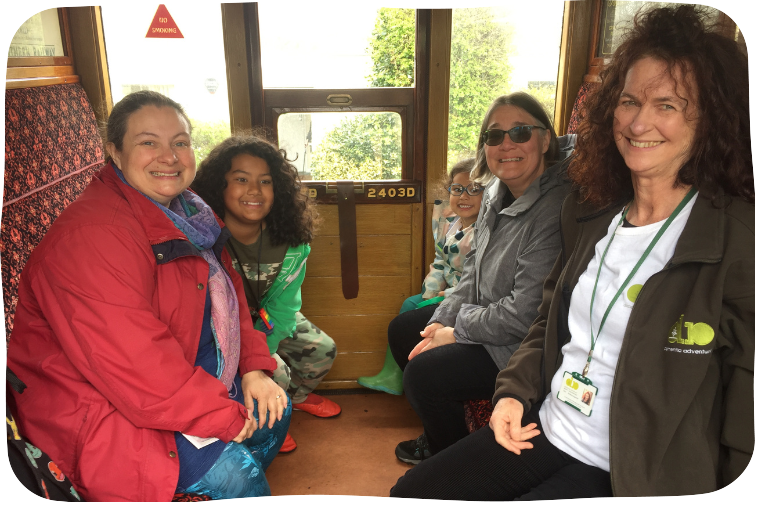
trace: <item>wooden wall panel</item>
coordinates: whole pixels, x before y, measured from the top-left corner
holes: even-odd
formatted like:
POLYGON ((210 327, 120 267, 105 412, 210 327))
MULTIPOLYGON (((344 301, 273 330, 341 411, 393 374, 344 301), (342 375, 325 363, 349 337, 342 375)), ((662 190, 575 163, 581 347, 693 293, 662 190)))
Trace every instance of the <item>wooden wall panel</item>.
MULTIPOLYGON (((411 250, 411 235, 400 235, 389 238, 385 235, 359 235, 357 239, 358 245, 358 267, 360 276, 403 276, 408 275, 411 250)), ((338 235, 330 236, 317 236, 311 244, 312 251, 307 263, 307 277, 340 277, 340 240, 338 235)))
POLYGON ((302 288, 303 305, 301 310, 306 317, 321 315, 332 315, 336 316, 351 315, 396 314, 403 301, 408 297, 415 294, 410 292, 409 276, 359 276, 359 297, 349 300, 344 299, 342 292, 342 282, 340 277, 313 277, 306 275, 302 288))
MULTIPOLYGON (((396 315, 396 313, 373 315, 350 315, 334 316, 330 315, 318 316, 308 315, 308 319, 315 325, 329 335, 338 335, 349 336, 349 338, 341 338, 337 347, 338 353, 349 353, 384 352, 387 345, 386 338, 387 328, 389 324, 396 315), (379 335, 384 335, 384 341, 375 337, 379 335)), ((400 306, 396 307, 399 311, 400 306)))
POLYGON ((337 207, 332 205, 319 205, 318 209, 322 222, 311 245, 312 251, 308 261, 306 277, 302 287, 303 306, 302 311, 312 322, 336 341, 338 354, 333 367, 318 389, 360 388, 355 379, 362 375, 373 375, 381 369, 387 346, 387 328, 406 298, 419 292, 422 268, 423 204, 366 204, 356 206, 359 276, 359 293, 356 299, 346 300, 342 294, 337 207))
MULTIPOLYGON (((367 204, 365 205, 356 205, 357 230, 359 235, 411 235, 411 205, 385 204, 367 204)), ((319 205, 317 209, 322 221, 316 233, 317 236, 339 236, 339 225, 336 205, 319 205)))
POLYGON ((99 123, 106 122, 113 105, 102 21, 101 7, 97 6, 67 8, 71 32, 72 51, 75 56, 74 62, 77 74, 81 77, 81 83, 89 99, 96 117, 99 123))
MULTIPOLYGON (((339 351, 332 368, 326 378, 322 383, 330 381, 353 381, 362 376, 370 376, 374 375, 380 371, 383 365, 385 355, 384 351, 380 352, 344 353, 339 351)), ((362 387, 355 382, 356 387, 362 387)))
POLYGON ((227 78, 227 90, 229 99, 230 119, 230 128, 233 133, 238 133, 251 129, 252 125, 249 90, 249 75, 250 71, 248 63, 245 29, 244 9, 242 3, 221 3, 227 78))
POLYGON ((423 275, 425 276, 428 271, 430 264, 435 260, 435 248, 431 225, 431 218, 433 211, 434 203, 426 203, 426 217, 429 222, 427 224, 427 228, 428 232, 424 235, 425 246, 424 253, 425 254, 424 261, 424 270, 423 275))
POLYGON ((412 232, 411 271, 411 276, 412 290, 415 292, 420 292, 421 284, 426 274, 428 267, 428 263, 425 263, 424 252, 425 254, 425 229, 430 236, 431 234, 431 226, 424 221, 431 219, 431 213, 426 214, 424 211, 424 204, 420 203, 411 205, 412 211, 412 232))
POLYGON ((558 75, 554 127, 558 135, 562 135, 566 132, 577 94, 590 65, 592 46, 590 42, 592 36, 592 23, 593 11, 598 9, 598 0, 594 0, 590 2, 565 2, 558 75))

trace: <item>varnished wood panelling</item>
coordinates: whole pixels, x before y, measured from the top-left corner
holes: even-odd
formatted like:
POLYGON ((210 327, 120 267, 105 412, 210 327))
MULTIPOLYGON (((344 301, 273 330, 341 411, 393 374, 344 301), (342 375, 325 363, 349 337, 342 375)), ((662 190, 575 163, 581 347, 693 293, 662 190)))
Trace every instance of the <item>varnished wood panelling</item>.
POLYGON ((362 386, 358 385, 357 380, 333 380, 329 379, 327 374, 327 376, 316 388, 316 390, 333 390, 338 389, 342 390, 347 389, 362 389, 362 386))
POLYGON ((384 362, 385 352, 340 353, 339 350, 332 368, 325 378, 325 380, 350 380, 355 379, 360 376, 372 376, 379 372, 382 368, 384 362))
MULTIPOLYGON (((389 237, 385 235, 375 235, 367 236, 359 235, 357 239, 358 251, 358 268, 359 276, 403 276, 409 273, 411 259, 411 237, 402 235, 389 237)), ((339 236, 317 236, 311 244, 312 250, 307 263, 307 276, 312 277, 339 277, 341 273, 340 262, 340 241, 339 236)), ((359 224, 358 230, 366 229, 359 224)))
POLYGON ((428 134, 426 167, 427 201, 433 200, 432 192, 435 182, 446 172, 447 162, 448 136, 449 98, 451 36, 452 30, 452 9, 433 9, 431 17, 431 45, 428 71, 430 86, 428 100, 428 115, 427 130, 428 134))
POLYGON ((423 274, 424 276, 428 273, 429 265, 434 261, 435 255, 435 250, 433 237, 431 229, 431 220, 434 204, 432 203, 426 203, 426 218, 427 220, 426 227, 428 231, 424 237, 425 245, 424 270, 423 274))
POLYGON ((52 77, 46 77, 23 79, 6 79, 6 89, 16 89, 27 88, 60 84, 75 83, 80 82, 79 76, 73 75, 74 76, 52 77))
POLYGON ((397 314, 366 315, 318 316, 307 315, 308 319, 315 325, 335 340, 338 352, 343 353, 368 352, 384 352, 387 345, 386 338, 388 325, 397 314))
MULTIPOLYGON (((411 231, 411 212, 410 205, 372 204, 356 205, 357 232, 361 235, 409 235, 411 231)), ((317 210, 323 221, 316 232, 317 236, 333 235, 339 236, 339 223, 336 205, 318 205, 317 210)))
MULTIPOLYGON (((425 222, 431 214, 426 215, 424 211, 424 204, 412 204, 412 234, 413 238, 412 242, 411 263, 412 268, 411 272, 411 291, 415 293, 420 291, 421 283, 426 274, 426 266, 424 263, 424 244, 425 222)), ((430 235, 432 228, 428 227, 430 235)))
POLYGON ((101 8, 97 6, 89 6, 85 7, 73 7, 68 9, 71 31, 72 52, 76 55, 75 64, 76 73, 80 76, 82 85, 89 99, 98 122, 103 123, 107 120, 113 105, 102 22, 101 8))
POLYGON ((565 2, 557 87, 554 127, 558 135, 562 135, 566 132, 576 97, 590 62, 590 46, 592 19, 595 2, 565 2))
POLYGON ((6 72, 6 79, 36 78, 39 77, 57 77, 74 75, 74 66, 39 66, 37 67, 9 67, 6 72))
POLYGON ((359 293, 357 298, 347 300, 343 298, 341 277, 313 277, 306 275, 302 288, 302 297, 303 301, 302 312, 308 317, 320 315, 328 315, 395 314, 402 303, 406 298, 417 293, 411 293, 409 289, 409 276, 391 276, 359 277, 359 293))
POLYGON ((225 3, 221 4, 227 79, 227 88, 229 100, 230 118, 230 126, 233 133, 251 129, 252 125, 249 90, 249 71, 245 31, 243 5, 238 3, 225 3))

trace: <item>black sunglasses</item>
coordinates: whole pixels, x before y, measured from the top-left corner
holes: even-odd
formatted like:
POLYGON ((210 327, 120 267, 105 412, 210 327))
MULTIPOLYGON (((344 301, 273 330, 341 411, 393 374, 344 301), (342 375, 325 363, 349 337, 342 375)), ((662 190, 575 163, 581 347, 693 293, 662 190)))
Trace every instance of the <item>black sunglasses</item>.
POLYGON ((483 192, 484 187, 474 183, 468 185, 464 187, 463 185, 456 183, 445 189, 452 195, 461 196, 464 191, 471 196, 476 196, 483 192))
POLYGON ((523 126, 517 126, 508 130, 496 129, 490 129, 483 132, 481 138, 482 142, 490 146, 499 146, 504 140, 506 132, 514 143, 524 143, 530 140, 532 135, 532 128, 547 129, 544 127, 533 125, 525 125, 523 126))

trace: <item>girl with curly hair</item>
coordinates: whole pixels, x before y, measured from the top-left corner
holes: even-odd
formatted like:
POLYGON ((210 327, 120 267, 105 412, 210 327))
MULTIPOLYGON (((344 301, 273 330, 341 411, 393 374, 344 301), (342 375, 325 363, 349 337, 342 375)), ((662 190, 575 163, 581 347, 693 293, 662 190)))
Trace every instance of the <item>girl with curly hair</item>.
MULTIPOLYGON (((305 275, 305 264, 310 248, 316 217, 315 208, 302 192, 297 170, 286 158, 286 153, 264 139, 253 136, 232 136, 216 146, 202 162, 196 178, 191 186, 223 220, 231 235, 226 247, 233 260, 233 266, 243 278, 249 309, 257 329, 266 333, 269 350, 278 365, 273 377, 291 396, 293 407, 319 417, 334 417, 342 411, 337 404, 312 392, 331 368, 336 352, 335 342, 301 315, 301 285, 305 275)), ((289 452, 297 447, 289 434, 280 452, 289 452)))

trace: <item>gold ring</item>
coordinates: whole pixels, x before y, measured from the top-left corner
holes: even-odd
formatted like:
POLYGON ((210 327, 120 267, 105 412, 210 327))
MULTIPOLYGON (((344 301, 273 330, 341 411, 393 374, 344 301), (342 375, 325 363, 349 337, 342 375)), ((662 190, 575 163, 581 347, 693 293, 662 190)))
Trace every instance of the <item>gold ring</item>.
POLYGON ((277 395, 276 397, 278 400, 281 396, 282 395, 277 395))

